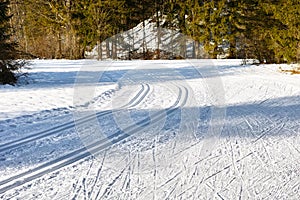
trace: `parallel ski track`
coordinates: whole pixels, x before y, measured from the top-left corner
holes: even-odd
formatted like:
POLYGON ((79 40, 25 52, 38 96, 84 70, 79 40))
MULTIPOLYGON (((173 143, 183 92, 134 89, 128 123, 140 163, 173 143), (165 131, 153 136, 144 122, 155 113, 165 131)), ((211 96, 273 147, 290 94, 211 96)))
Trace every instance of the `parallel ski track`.
MULTIPOLYGON (((74 163, 87 157, 98 154, 103 150, 135 134, 136 132, 144 130, 148 123, 148 119, 143 119, 138 122, 140 126, 133 125, 129 126, 122 131, 118 131, 110 136, 108 139, 104 139, 91 144, 86 147, 81 148, 61 157, 41 165, 35 168, 11 177, 7 179, 0 181, 0 194, 29 182, 49 173, 56 171, 64 167, 74 163)), ((166 109, 160 111, 154 114, 151 121, 153 125, 161 120, 161 118, 165 115, 165 111, 169 115, 180 109, 180 108, 186 104, 188 97, 188 89, 183 86, 177 86, 179 90, 178 97, 175 103, 170 107, 166 109)))
MULTIPOLYGON (((72 121, 41 131, 16 140, 5 143, 0 145, 0 153, 6 151, 16 148, 28 143, 47 137, 70 129, 75 127, 75 125, 74 121, 72 121)), ((150 88, 149 84, 142 84, 142 87, 136 95, 125 105, 119 108, 131 108, 139 104, 146 96, 149 92, 150 88)), ((97 112, 99 113, 89 115, 89 116, 79 119, 76 121, 76 125, 84 124, 95 117, 100 117, 108 115, 108 114, 112 113, 112 110, 106 110, 108 111, 97 112)))

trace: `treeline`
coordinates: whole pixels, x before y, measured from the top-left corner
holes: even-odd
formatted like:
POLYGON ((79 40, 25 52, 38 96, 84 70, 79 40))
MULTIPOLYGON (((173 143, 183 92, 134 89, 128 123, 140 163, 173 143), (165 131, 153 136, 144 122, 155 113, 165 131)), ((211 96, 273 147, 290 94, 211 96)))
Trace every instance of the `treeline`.
POLYGON ((15 84, 18 78, 25 74, 16 74, 15 72, 19 71, 20 67, 21 68, 27 64, 25 61, 19 59, 22 53, 17 49, 18 47, 17 43, 13 41, 11 41, 11 32, 12 34, 11 28, 9 23, 11 19, 11 15, 9 15, 9 3, 10 2, 1 0, 0 3, 0 84, 15 84))
POLYGON ((212 59, 223 53, 229 58, 251 58, 268 63, 299 62, 300 54, 300 5, 298 0, 263 0, 208 0, 204 1, 190 0, 108 0, 11 0, 10 5, 13 16, 11 22, 14 29, 13 39, 18 42, 22 50, 26 55, 47 58, 60 58, 77 59, 84 58, 84 52, 117 33, 131 29, 139 23, 151 17, 160 26, 163 17, 163 27, 178 30, 182 33, 189 36, 203 46, 212 59))

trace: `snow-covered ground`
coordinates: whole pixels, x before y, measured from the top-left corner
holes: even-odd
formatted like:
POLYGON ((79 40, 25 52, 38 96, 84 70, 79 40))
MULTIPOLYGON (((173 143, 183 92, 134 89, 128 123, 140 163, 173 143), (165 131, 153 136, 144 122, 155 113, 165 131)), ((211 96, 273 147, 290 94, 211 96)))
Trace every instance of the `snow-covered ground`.
POLYGON ((109 61, 81 60, 77 61, 59 60, 34 60, 29 71, 29 84, 15 87, 9 86, 0 86, 0 199, 300 199, 300 76, 281 73, 278 65, 240 66, 241 60, 192 60, 170 61, 109 61))
MULTIPOLYGON (((117 52, 115 52, 118 58, 129 59, 129 53, 143 53, 143 51, 148 51, 152 52, 158 49, 160 49, 162 56, 164 53, 168 53, 170 57, 176 57, 180 56, 186 58, 196 58, 196 51, 198 51, 197 58, 207 58, 208 56, 204 50, 203 46, 196 47, 193 39, 183 34, 177 29, 172 29, 162 28, 164 23, 167 16, 162 17, 160 20, 160 26, 161 27, 157 28, 157 23, 156 18, 154 15, 151 19, 147 19, 143 22, 141 22, 133 28, 115 35, 107 39, 101 43, 101 58, 105 60, 113 57, 107 53, 112 54, 113 48, 113 44, 116 45, 117 52)), ((84 55, 88 58, 99 58, 99 45, 95 45, 91 51, 86 51, 84 55)), ((226 48, 224 45, 224 51, 226 48)), ((219 55, 220 57, 223 55, 219 55)))

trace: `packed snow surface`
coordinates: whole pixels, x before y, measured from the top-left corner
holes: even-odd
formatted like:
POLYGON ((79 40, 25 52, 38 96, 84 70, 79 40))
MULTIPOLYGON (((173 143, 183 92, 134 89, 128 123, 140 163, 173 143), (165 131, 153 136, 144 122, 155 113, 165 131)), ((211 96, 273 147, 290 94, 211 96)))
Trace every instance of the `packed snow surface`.
POLYGON ((6 85, 0 87, 0 199, 300 199, 300 75, 292 75, 279 72, 279 65, 241 65, 242 60, 191 60, 169 61, 110 61, 82 60, 77 61, 61 60, 34 60, 28 71, 28 78, 15 87, 6 85))

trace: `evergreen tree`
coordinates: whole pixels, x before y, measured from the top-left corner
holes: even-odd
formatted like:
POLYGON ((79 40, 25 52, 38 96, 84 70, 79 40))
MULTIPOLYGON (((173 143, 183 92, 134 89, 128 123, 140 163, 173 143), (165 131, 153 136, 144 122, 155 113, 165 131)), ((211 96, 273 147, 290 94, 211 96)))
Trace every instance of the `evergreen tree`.
MULTIPOLYGON (((300 48, 300 32, 299 21, 300 3, 295 0, 280 0, 276 1, 268 0, 264 1, 258 0, 172 0, 165 1, 161 0, 114 0, 110 1, 100 0, 11 0, 14 16, 12 20, 16 33, 15 39, 20 42, 23 51, 39 57, 52 58, 67 58, 74 59, 83 58, 87 47, 92 47, 117 34, 130 29, 147 19, 152 18, 152 22, 160 26, 160 16, 164 16, 164 27, 178 30, 183 34, 191 37, 205 48, 212 59, 221 54, 225 55, 229 58, 252 58, 266 63, 299 62, 300 48)), ((106 46, 111 46, 116 49, 115 40, 123 41, 117 37, 106 46)), ((131 51, 136 38, 131 38, 132 44, 123 47, 131 51)), ((156 43, 159 50, 161 43, 159 36, 156 43)), ((114 55, 115 50, 109 50, 108 55, 114 55)), ((182 40, 182 54, 185 47, 182 40)), ((144 43, 144 52, 147 48, 144 43)))
POLYGON ((299 62, 300 54, 300 2, 293 0, 286 0, 284 1, 265 1, 260 3, 260 7, 262 7, 267 14, 273 18, 273 25, 270 31, 270 39, 271 37, 270 49, 272 49, 274 53, 274 60, 276 63, 287 62, 299 62), (274 23, 275 20, 278 23, 274 23))
POLYGON ((17 61, 16 59, 20 57, 20 53, 17 49, 16 51, 17 44, 10 41, 11 33, 10 35, 11 29, 9 23, 11 16, 9 16, 9 1, 1 1, 0 4, 0 83, 3 84, 10 84, 14 85, 17 81, 18 76, 14 73, 22 67, 26 64, 22 61, 17 61))
POLYGON ((296 1, 292 0, 282 1, 268 1, 246 0, 241 1, 235 0, 206 0, 202 1, 192 0, 183 1, 177 0, 167 2, 169 10, 168 19, 169 24, 179 29, 183 33, 192 37, 193 39, 202 43, 209 54, 211 58, 216 58, 225 49, 227 58, 250 58, 259 60, 259 62, 273 63, 290 62, 299 62, 299 58, 300 52, 299 48, 300 44, 299 39, 299 17, 300 4, 296 1), (227 47, 227 50, 223 47, 227 47))

